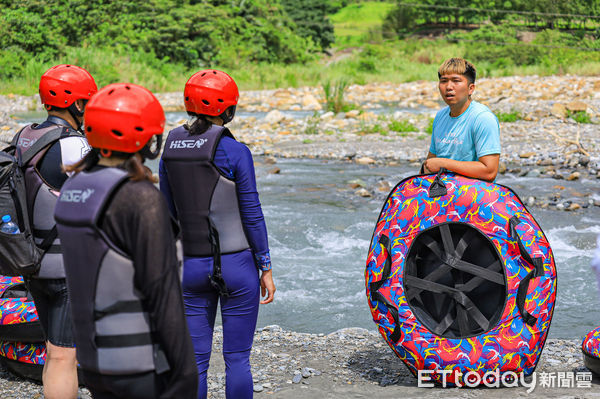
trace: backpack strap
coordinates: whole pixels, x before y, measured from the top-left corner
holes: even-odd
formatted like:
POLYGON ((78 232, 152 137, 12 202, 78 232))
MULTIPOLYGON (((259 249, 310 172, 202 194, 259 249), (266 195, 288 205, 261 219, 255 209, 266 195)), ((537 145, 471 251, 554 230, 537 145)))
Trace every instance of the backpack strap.
POLYGON ((47 232, 47 233, 48 234, 43 236, 43 241, 38 245, 37 246, 45 253, 49 250, 55 240, 58 236, 57 228, 56 224, 55 224, 52 229, 47 232))
MULTIPOLYGON (((19 138, 22 132, 27 126, 24 126, 16 133, 11 142, 9 147, 16 147, 19 138)), ((37 124, 33 123, 34 127, 38 125, 37 124)))
POLYGON ((74 130, 69 128, 65 128, 61 126, 57 126, 57 128, 49 131, 45 134, 33 144, 30 148, 20 155, 20 160, 21 166, 26 165, 35 155, 48 146, 59 140, 63 138, 74 136, 81 136, 81 134, 74 130))

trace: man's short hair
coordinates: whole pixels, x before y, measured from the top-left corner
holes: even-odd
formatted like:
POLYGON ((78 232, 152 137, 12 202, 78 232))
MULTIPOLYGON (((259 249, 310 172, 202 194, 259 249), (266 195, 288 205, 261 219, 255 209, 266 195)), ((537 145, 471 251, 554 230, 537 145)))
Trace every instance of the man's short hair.
POLYGON ((475 83, 476 75, 476 70, 474 66, 468 61, 464 59, 460 58, 450 58, 443 63, 440 67, 438 71, 438 78, 441 78, 442 75, 451 74, 459 74, 465 76, 470 84, 475 83))

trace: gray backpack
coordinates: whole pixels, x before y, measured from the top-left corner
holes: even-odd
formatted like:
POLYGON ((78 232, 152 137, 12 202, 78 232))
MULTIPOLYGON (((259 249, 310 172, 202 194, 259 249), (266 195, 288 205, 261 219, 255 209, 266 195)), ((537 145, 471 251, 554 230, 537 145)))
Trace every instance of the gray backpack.
POLYGON ((46 133, 21 155, 15 144, 20 132, 16 136, 11 145, 0 151, 0 216, 10 215, 12 220, 19 225, 20 234, 8 234, 0 231, 0 274, 8 276, 28 276, 36 274, 39 269, 42 257, 57 236, 56 227, 51 231, 41 244, 37 245, 34 240, 32 225, 28 212, 25 181, 23 167, 38 153, 58 140, 69 135, 64 133, 62 127, 58 127, 46 133))

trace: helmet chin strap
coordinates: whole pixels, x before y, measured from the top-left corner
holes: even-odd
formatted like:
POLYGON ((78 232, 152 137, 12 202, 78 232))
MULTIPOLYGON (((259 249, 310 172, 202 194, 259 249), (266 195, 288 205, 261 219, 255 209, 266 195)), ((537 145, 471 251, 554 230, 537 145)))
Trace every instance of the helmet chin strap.
POLYGON ((84 114, 84 112, 79 110, 74 101, 67 109, 67 110, 72 117, 74 121, 77 125, 77 129, 78 131, 82 131, 82 125, 81 118, 83 118, 84 114))
POLYGON ((162 146, 162 136, 160 135, 153 136, 139 152, 141 156, 145 159, 151 160, 157 158, 160 154, 162 146), (156 141, 156 146, 153 152, 151 149, 151 143, 154 138, 156 141))
POLYGON ((235 115, 236 108, 236 104, 228 108, 220 115, 219 116, 222 120, 224 125, 232 121, 235 115), (227 111, 231 110, 231 112, 227 111))

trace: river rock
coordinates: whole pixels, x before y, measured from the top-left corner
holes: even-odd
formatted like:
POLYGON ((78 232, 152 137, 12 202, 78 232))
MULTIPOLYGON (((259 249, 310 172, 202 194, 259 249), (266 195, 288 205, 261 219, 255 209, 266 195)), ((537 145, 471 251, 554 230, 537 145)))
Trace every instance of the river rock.
POLYGON ((499 166, 498 173, 503 174, 505 174, 507 170, 507 168, 506 163, 502 162, 499 162, 499 166))
POLYGON ((350 180, 348 183, 352 189, 353 188, 366 187, 366 183, 361 179, 352 179, 354 180, 350 180))
POLYGON ((537 152, 527 152, 523 153, 521 153, 520 152, 519 157, 524 159, 526 158, 529 158, 537 154, 535 153, 537 152))
POLYGON ((364 188, 361 188, 355 192, 355 194, 365 198, 370 197, 372 197, 372 195, 369 191, 364 188))
POLYGON ((577 210, 581 208, 581 205, 577 203, 571 203, 566 209, 569 211, 573 211, 577 210))
POLYGON ((586 156, 581 156, 579 159, 579 164, 584 167, 587 167, 590 162, 590 157, 586 156))
POLYGON ((567 181, 571 181, 578 180, 580 177, 580 173, 578 172, 572 172, 566 179, 567 181))
POLYGON ((558 118, 565 119, 567 116, 567 108, 562 104, 558 103, 554 103, 550 111, 552 115, 558 118))
POLYGON ((300 383, 302 379, 302 375, 301 373, 296 373, 292 379, 292 383, 296 384, 300 383))
POLYGON ((335 116, 335 114, 334 113, 330 111, 325 113, 320 116, 320 119, 326 121, 326 120, 330 120, 334 118, 335 116))
POLYGON ((265 117, 265 122, 269 123, 270 124, 277 124, 281 122, 285 119, 285 115, 278 110, 271 110, 265 117))
POLYGON ((389 192, 391 189, 392 188, 388 181, 381 181, 377 183, 377 190, 381 192, 389 192))
POLYGON ((359 110, 352 110, 345 113, 345 118, 357 118, 359 116, 360 112, 359 110))
POLYGON ((263 387, 261 384, 255 384, 253 387, 253 391, 258 393, 263 391, 264 388, 263 387))
POLYGON ((356 163, 362 165, 367 165, 374 164, 375 162, 375 160, 369 157, 361 157, 356 160, 356 163))
POLYGON ((364 122, 369 121, 376 119, 376 115, 372 112, 364 112, 358 116, 358 119, 364 122))
POLYGON ((317 111, 322 109, 322 107, 316 97, 311 94, 308 94, 303 97, 302 104, 303 109, 308 110, 315 110, 317 111))
POLYGON ((535 197, 531 196, 527 198, 527 205, 531 207, 532 206, 535 204, 535 197))
POLYGON ((271 174, 280 174, 281 171, 280 168, 277 167, 270 169, 268 173, 271 174))
POLYGON ((553 160, 549 158, 545 158, 540 160, 537 162, 537 165, 544 166, 550 166, 554 164, 553 160))
POLYGON ((584 112, 588 109, 588 105, 584 102, 579 100, 575 100, 570 102, 566 105, 566 109, 573 112, 584 112))

